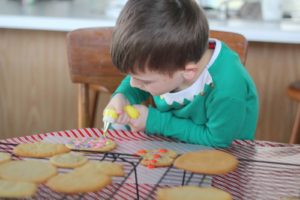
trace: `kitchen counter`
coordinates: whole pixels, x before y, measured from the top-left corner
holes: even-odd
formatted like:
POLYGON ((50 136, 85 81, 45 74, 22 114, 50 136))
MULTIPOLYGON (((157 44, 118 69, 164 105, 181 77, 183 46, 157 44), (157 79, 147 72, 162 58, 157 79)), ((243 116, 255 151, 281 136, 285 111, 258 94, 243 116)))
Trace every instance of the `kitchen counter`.
MULTIPOLYGON (((22 4, 21 1, 13 0, 3 0, 0 4, 0 28, 15 29, 47 30, 56 31, 69 31, 80 28, 90 27, 113 26, 115 25, 116 19, 125 1, 111 1, 105 0, 97 1, 93 0, 85 1, 79 0, 61 1, 49 0, 37 1, 33 4, 22 4)), ((295 44, 300 44, 300 21, 292 20, 271 21, 255 20, 231 19, 223 20, 209 19, 210 28, 215 30, 230 31, 243 34, 249 41, 260 42, 290 43, 295 44)))

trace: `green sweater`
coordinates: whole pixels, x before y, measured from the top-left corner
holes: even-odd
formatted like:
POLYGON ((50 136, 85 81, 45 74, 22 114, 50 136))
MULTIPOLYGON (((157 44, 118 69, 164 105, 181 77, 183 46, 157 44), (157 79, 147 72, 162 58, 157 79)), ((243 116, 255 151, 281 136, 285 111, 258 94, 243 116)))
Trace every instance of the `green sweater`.
MULTIPOLYGON (((245 68, 241 63, 238 55, 222 42, 215 40, 216 46, 210 62, 194 84, 185 90, 174 93, 169 93, 153 97, 155 102, 156 108, 150 106, 145 131, 148 134, 154 134, 166 136, 178 139, 185 142, 215 147, 227 147, 236 139, 249 139, 253 141, 257 123, 259 106, 255 85, 245 68)), ((137 88, 130 87, 130 76, 127 76, 122 82, 115 93, 123 93, 128 99, 131 104, 139 104, 149 97, 150 94, 137 88)))

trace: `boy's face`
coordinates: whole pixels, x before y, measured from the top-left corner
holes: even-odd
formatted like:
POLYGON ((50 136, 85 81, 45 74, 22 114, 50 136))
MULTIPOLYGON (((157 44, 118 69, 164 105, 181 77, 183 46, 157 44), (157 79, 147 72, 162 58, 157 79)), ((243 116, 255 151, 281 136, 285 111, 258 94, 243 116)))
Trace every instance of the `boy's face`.
POLYGON ((135 87, 148 92, 152 95, 155 96, 161 95, 172 91, 176 91, 184 82, 183 71, 178 71, 176 72, 171 76, 167 74, 163 74, 158 72, 149 71, 147 70, 144 72, 138 72, 134 74, 129 74, 131 75, 130 86, 135 87))

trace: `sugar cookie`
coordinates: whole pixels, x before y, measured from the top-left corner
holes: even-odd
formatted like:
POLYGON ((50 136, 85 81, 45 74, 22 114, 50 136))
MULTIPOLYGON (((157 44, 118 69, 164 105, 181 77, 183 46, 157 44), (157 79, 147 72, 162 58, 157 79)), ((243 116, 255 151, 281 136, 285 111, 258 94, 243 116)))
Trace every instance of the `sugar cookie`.
POLYGON ((62 174, 57 174, 59 175, 53 177, 47 181, 46 186, 47 186, 51 189, 56 192, 59 192, 67 194, 75 194, 87 192, 96 192, 110 184, 111 184, 112 180, 111 179, 108 175, 102 174, 93 171, 89 171, 81 172, 73 171, 68 173, 62 174))
POLYGON ((125 176, 123 165, 118 163, 115 163, 107 161, 89 161, 88 163, 80 167, 75 169, 75 171, 80 171, 84 172, 89 171, 93 171, 111 176, 125 176))
POLYGON ((28 182, 22 182, 7 180, 0 180, 0 197, 5 198, 27 198, 32 197, 35 193, 37 189, 37 188, 36 184, 28 182))
POLYGON ((13 151, 15 155, 27 157, 31 157, 40 158, 50 157, 58 154, 65 153, 69 152, 71 150, 68 148, 63 144, 58 144, 42 142, 37 142, 35 143, 26 143, 20 144, 15 147, 13 151))
POLYGON ((11 161, 4 163, 0 165, 0 177, 4 179, 10 180, 21 181, 25 181, 37 183, 42 183, 57 173, 56 167, 48 163, 40 161, 34 160, 20 160, 16 161, 11 161))
POLYGON ((159 188, 157 192, 157 200, 196 200, 194 199, 201 200, 232 200, 232 196, 228 193, 219 189, 211 187, 207 187, 187 186, 177 186, 179 187, 165 188, 159 188))
POLYGON ((148 167, 148 168, 163 167, 170 166, 174 162, 174 158, 178 155, 177 154, 175 151, 166 149, 161 149, 147 150, 141 149, 143 150, 139 150, 136 154, 142 156, 143 158, 141 162, 141 164, 148 167))
POLYGON ((71 139, 66 145, 67 147, 71 149, 84 150, 94 151, 101 152, 107 152, 111 151, 117 147, 117 144, 113 141, 109 139, 103 138, 105 137, 93 138, 86 137, 84 138, 71 139))
POLYGON ((75 168, 81 166, 87 162, 88 160, 88 158, 83 155, 79 154, 80 153, 76 153, 70 152, 72 153, 67 153, 56 155, 50 158, 50 162, 54 165, 58 167, 69 168, 75 168))
POLYGON ((0 164, 8 161, 11 159, 11 155, 8 153, 4 152, 0 152, 0 164))
POLYGON ((231 171, 235 170, 238 165, 238 160, 232 155, 228 153, 222 151, 216 150, 202 150, 204 151, 190 152, 186 153, 180 156, 175 160, 174 165, 177 168, 182 169, 196 173, 215 175, 215 174, 218 175, 225 174, 231 171))

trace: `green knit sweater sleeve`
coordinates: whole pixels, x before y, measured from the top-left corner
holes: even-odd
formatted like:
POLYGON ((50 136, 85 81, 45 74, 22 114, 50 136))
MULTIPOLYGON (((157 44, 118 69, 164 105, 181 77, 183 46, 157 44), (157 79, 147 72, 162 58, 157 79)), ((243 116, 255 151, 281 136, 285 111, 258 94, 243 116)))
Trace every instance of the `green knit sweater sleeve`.
POLYGON ((137 88, 131 87, 130 83, 130 79, 131 77, 129 75, 125 77, 119 86, 113 94, 114 95, 118 93, 122 93, 128 100, 130 103, 131 104, 139 104, 143 102, 144 101, 149 98, 150 94, 144 91, 137 88))
POLYGON ((230 97, 218 97, 207 104, 207 122, 204 124, 195 124, 190 118, 180 118, 173 115, 172 112, 161 112, 154 108, 149 108, 148 118, 146 124, 146 131, 149 135, 154 133, 178 139, 185 142, 215 147, 228 147, 237 136, 241 130, 241 126, 244 122, 246 114, 246 104, 241 100, 230 97))

